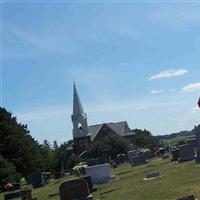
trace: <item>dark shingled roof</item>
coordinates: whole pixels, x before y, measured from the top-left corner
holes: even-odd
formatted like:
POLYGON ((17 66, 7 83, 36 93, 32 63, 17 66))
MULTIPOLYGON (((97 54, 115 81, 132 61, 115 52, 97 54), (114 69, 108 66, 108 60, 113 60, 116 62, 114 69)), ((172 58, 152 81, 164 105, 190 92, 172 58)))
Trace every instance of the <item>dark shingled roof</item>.
POLYGON ((88 127, 89 131, 89 135, 91 135, 91 140, 93 141, 96 137, 100 130, 103 125, 105 125, 112 129, 115 132, 119 135, 124 137, 126 136, 130 136, 136 134, 135 132, 131 131, 131 130, 128 125, 126 121, 123 121, 114 123, 113 122, 100 124, 94 125, 92 125, 88 127))

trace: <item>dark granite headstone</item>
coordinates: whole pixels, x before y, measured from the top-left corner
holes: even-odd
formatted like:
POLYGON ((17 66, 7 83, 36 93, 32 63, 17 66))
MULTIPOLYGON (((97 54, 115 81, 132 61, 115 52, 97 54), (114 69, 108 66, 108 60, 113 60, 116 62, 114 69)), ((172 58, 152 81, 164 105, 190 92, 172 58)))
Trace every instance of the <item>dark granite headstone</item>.
POLYGON ((159 148, 160 155, 166 154, 165 153, 165 149, 163 148, 159 148))
POLYGON ((149 173, 145 175, 146 179, 151 179, 156 178, 160 176, 160 173, 158 172, 152 172, 150 173, 149 173))
POLYGON ((177 198, 177 200, 195 200, 195 199, 194 195, 190 195, 188 196, 177 198))
POLYGON ((32 200, 32 190, 30 189, 25 189, 21 191, 21 200, 32 200))
POLYGON ((33 187, 33 188, 42 187, 44 184, 44 180, 42 174, 39 172, 35 172, 31 174, 31 183, 33 187))
POLYGON ((179 157, 180 157, 179 150, 180 149, 174 149, 176 150, 172 150, 172 157, 171 161, 178 161, 179 157))
POLYGON ((185 144, 180 146, 179 147, 179 153, 180 155, 179 162, 182 162, 192 160, 194 159, 195 154, 193 146, 190 144, 185 144))
POLYGON ((200 138, 198 136, 196 139, 196 147, 199 147, 200 149, 200 138))
POLYGON ((89 193, 88 185, 86 181, 83 179, 72 179, 74 180, 69 180, 65 182, 62 183, 59 188, 60 200, 75 200, 73 199, 80 200, 91 200, 93 199, 91 195, 89 193))
POLYGON ((5 193, 4 198, 5 200, 9 200, 14 199, 20 197, 21 197, 21 200, 33 200, 32 197, 32 190, 30 189, 26 189, 19 191, 15 192, 5 193))
POLYGON ((187 140, 187 144, 191 144, 193 147, 197 147, 197 139, 195 138, 190 138, 187 140))
POLYGON ((132 156, 131 164, 132 166, 136 166, 144 164, 148 163, 147 162, 145 158, 146 157, 140 156, 134 156, 133 158, 132 156))
POLYGON ((124 154, 119 154, 119 156, 118 154, 115 160, 115 161, 118 165, 121 164, 125 163, 127 160, 127 156, 124 154))
POLYGON ((4 196, 4 200, 8 200, 16 198, 21 197, 21 193, 19 192, 8 192, 10 193, 5 193, 4 196))
POLYGON ((83 177, 84 181, 85 179, 88 184, 89 190, 91 193, 97 191, 97 188, 93 186, 93 184, 92 180, 90 176, 83 176, 82 179, 83 177))
POLYGON ((200 164, 200 148, 199 146, 196 150, 196 158, 195 159, 196 163, 200 164))

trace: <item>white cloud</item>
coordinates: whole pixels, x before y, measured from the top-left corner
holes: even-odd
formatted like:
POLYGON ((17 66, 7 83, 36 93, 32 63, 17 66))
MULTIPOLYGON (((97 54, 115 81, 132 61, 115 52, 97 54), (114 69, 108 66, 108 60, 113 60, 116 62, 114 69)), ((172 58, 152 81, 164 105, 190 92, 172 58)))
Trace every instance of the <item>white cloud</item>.
POLYGON ((149 93, 152 95, 154 95, 159 94, 163 92, 163 90, 153 90, 149 93))
POLYGON ((191 92, 195 91, 200 90, 200 82, 196 83, 189 84, 182 88, 182 91, 187 92, 191 92))
POLYGON ((174 69, 170 70, 162 71, 155 75, 151 76, 148 80, 152 80, 165 78, 169 78, 174 77, 181 76, 187 73, 189 71, 186 69, 181 69, 175 70, 174 69))

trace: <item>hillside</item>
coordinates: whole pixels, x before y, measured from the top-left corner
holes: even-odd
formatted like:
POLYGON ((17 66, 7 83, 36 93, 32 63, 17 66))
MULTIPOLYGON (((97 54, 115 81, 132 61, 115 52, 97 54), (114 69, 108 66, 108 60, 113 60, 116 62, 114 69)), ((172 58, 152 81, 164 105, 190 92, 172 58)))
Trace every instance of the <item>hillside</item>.
POLYGON ((173 133, 165 135, 162 135, 154 136, 160 140, 165 140, 172 139, 178 137, 192 137, 199 133, 200 135, 200 123, 199 125, 194 127, 192 130, 188 131, 184 130, 186 131, 182 131, 175 133, 173 133))

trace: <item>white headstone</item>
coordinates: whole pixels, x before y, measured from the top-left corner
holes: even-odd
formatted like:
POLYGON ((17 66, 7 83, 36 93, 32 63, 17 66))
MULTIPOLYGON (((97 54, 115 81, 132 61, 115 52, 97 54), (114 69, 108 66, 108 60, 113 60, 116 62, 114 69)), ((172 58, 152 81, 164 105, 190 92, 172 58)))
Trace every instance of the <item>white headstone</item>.
POLYGON ((104 164, 103 164, 91 166, 86 167, 86 175, 91 177, 92 181, 94 184, 97 183, 102 183, 106 182, 112 178, 111 169, 110 164, 108 163, 104 164))

